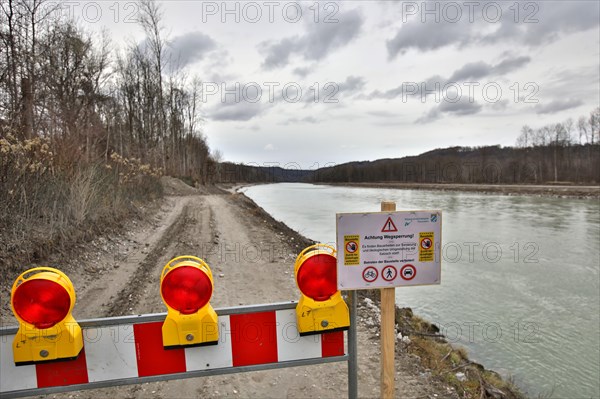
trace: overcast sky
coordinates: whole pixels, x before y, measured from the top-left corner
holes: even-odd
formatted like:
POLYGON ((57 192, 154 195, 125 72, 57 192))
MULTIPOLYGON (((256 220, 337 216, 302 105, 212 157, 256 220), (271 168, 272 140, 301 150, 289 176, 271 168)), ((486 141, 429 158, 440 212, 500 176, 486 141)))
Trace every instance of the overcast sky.
MULTIPOLYGON (((204 131, 212 149, 219 149, 227 161, 309 168, 352 161, 399 157, 448 146, 513 145, 523 124, 536 127, 587 114, 600 103, 600 10, 598 1, 495 2, 491 1, 438 2, 361 1, 327 2, 205 2, 193 1, 161 1, 165 31, 170 43, 169 52, 190 75, 196 74, 204 81, 205 97, 203 101, 204 131)), ((134 3, 106 1, 77 3, 71 12, 91 28, 107 27, 115 44, 145 40, 142 30, 132 21, 136 11, 134 3)))

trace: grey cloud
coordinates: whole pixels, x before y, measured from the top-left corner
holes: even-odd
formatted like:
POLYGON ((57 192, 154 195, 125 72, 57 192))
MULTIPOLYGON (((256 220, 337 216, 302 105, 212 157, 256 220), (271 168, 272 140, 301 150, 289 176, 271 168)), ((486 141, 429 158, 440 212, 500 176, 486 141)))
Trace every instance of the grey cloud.
POLYGON ((441 114, 437 108, 434 108, 427 113, 416 120, 415 119, 415 123, 426 124, 426 123, 430 123, 440 118, 441 114))
POLYGON ((296 75, 303 78, 307 76, 313 69, 314 68, 308 67, 296 67, 292 72, 296 75))
POLYGON ((478 79, 486 76, 490 74, 493 68, 492 66, 484 62, 479 62, 469 63, 457 70, 452 74, 448 80, 453 82, 460 81, 464 81, 470 79, 478 79))
POLYGON ((541 114, 550 114, 569 109, 578 107, 583 104, 583 101, 576 99, 567 99, 563 100, 554 100, 546 104, 542 105, 538 105, 535 107, 536 113, 541 114))
POLYGON ((508 73, 525 65, 531 61, 531 58, 527 56, 520 56, 522 57, 510 58, 506 58, 496 65, 491 65, 487 63, 483 62, 468 63, 453 73, 448 80, 449 82, 465 81, 472 79, 479 79, 491 75, 502 75, 508 73))
POLYGON ((340 13, 338 18, 340 22, 334 23, 311 24, 306 40, 306 52, 305 56, 309 59, 316 60, 322 59, 333 50, 344 46, 357 36, 364 21, 363 16, 356 10, 352 10, 345 13, 340 13))
POLYGON ((527 64, 532 60, 529 56, 521 56, 514 58, 509 58, 505 59, 498 64, 493 68, 493 72, 499 75, 506 74, 527 64))
POLYGON ((302 124, 315 124, 319 122, 319 120, 312 116, 306 116, 308 117, 298 118, 291 118, 282 123, 279 124, 283 125, 302 124))
MULTIPOLYGON (((321 104, 326 103, 330 105, 340 102, 340 97, 351 97, 357 95, 366 86, 366 80, 361 76, 354 76, 350 75, 343 82, 323 82, 317 86, 316 85, 306 86, 298 86, 302 95, 297 102, 306 104, 306 106, 314 104, 321 104)), ((275 103, 279 104, 292 103, 291 99, 295 97, 297 92, 297 88, 291 86, 285 93, 281 86, 278 88, 275 103), (286 93, 290 100, 285 98, 286 93)))
POLYGON ((453 82, 459 82, 474 81, 488 76, 503 75, 521 67, 530 62, 531 58, 527 56, 521 56, 519 57, 507 58, 495 65, 488 64, 482 61, 469 63, 453 72, 449 78, 445 78, 439 75, 432 76, 422 82, 406 82, 402 85, 383 92, 378 90, 374 91, 365 98, 370 99, 379 98, 388 99, 394 99, 401 96, 406 92, 406 95, 416 96, 429 95, 434 90, 440 90, 447 84, 453 82), (430 92, 422 93, 423 88, 430 92), (418 86, 415 93, 415 84, 418 86))
POLYGON ((367 114, 380 118, 395 118, 399 116, 399 114, 395 112, 385 111, 368 111, 367 114))
POLYGON ((361 99, 394 99, 401 96, 406 91, 407 95, 420 95, 423 84, 427 90, 433 90, 437 85, 441 87, 446 80, 446 79, 438 75, 434 75, 423 82, 406 82, 399 86, 385 91, 376 90, 365 96, 360 96, 361 99), (417 84, 416 93, 413 92, 414 86, 417 84))
MULTIPOLYGON (((493 44, 501 42, 513 41, 532 46, 539 46, 556 40, 565 35, 586 30, 599 25, 600 1, 539 2, 521 3, 517 22, 515 23, 514 2, 494 2, 502 6, 502 18, 496 23, 484 20, 482 11, 484 2, 478 2, 475 10, 473 23, 469 22, 468 8, 464 7, 462 17, 456 22, 451 22, 444 18, 442 13, 438 23, 434 16, 428 16, 425 23, 421 21, 420 15, 416 15, 404 23, 393 37, 386 42, 389 60, 412 49, 423 52, 431 51, 450 45, 461 47, 472 44, 493 44), (496 28, 491 31, 485 28, 496 28)), ((438 1, 428 3, 443 4, 438 1)), ((420 8, 424 7, 424 3, 420 3, 420 8)))
POLYGON ((415 121, 417 123, 429 123, 441 118, 442 116, 447 115, 463 116, 476 114, 482 110, 482 106, 476 102, 471 102, 466 98, 462 97, 460 101, 454 102, 444 101, 440 104, 432 109, 427 113, 415 121))
MULTIPOLYGON (((335 103, 342 104, 341 98, 347 98, 352 97, 361 92, 366 84, 365 78, 351 75, 341 82, 329 82, 324 84, 319 87, 319 101, 316 103, 322 103, 326 102, 329 106, 333 106, 335 103)), ((308 95, 310 91, 308 88, 303 92, 308 93, 304 98, 304 101, 307 105, 315 103, 314 95, 308 95)))
POLYGON ((543 85, 543 94, 549 98, 578 98, 587 103, 598 104, 598 89, 600 86, 600 76, 597 63, 576 68, 569 67, 556 71, 554 66, 540 74, 545 77, 544 81, 539 83, 543 85))
POLYGON ((201 32, 193 32, 173 38, 169 43, 167 54, 171 58, 172 62, 176 62, 182 67, 200 60, 209 52, 216 48, 216 42, 209 36, 201 32))
POLYGON ((458 115, 469 115, 477 113, 481 110, 482 106, 475 102, 470 102, 466 97, 462 97, 461 101, 453 102, 445 101, 440 104, 438 108, 440 112, 458 115))
POLYGON ((348 76, 344 82, 338 83, 339 92, 346 95, 350 95, 355 93, 363 89, 366 83, 365 79, 363 77, 355 76, 348 76))
POLYGON ((294 54, 298 54, 307 60, 321 60, 337 49, 345 46, 357 36, 364 22, 364 18, 357 9, 345 12, 341 12, 335 17, 340 21, 336 23, 315 23, 308 18, 308 23, 306 33, 300 36, 294 36, 281 39, 279 42, 264 42, 259 45, 259 49, 266 53, 265 59, 263 63, 263 67, 271 69, 288 65, 290 56, 294 54))
POLYGON ((266 67, 270 69, 287 65, 290 56, 293 52, 302 51, 302 38, 296 36, 289 38, 283 38, 280 42, 267 45, 268 44, 263 44, 267 52, 267 55, 263 64, 266 67))
POLYGON ((207 118, 216 121, 248 121, 261 114, 264 110, 263 106, 259 103, 251 103, 242 101, 234 103, 218 105, 208 112, 207 118))
POLYGON ((414 48, 421 51, 431 51, 452 44, 462 44, 467 43, 470 39, 470 29, 466 28, 464 23, 451 23, 447 22, 433 23, 423 23, 419 20, 413 20, 407 22, 397 33, 392 39, 388 40, 386 44, 388 52, 389 60, 394 59, 397 55, 406 53, 409 49, 414 48))
POLYGON ((514 14, 508 10, 503 13, 502 28, 482 38, 482 42, 495 43, 511 38, 532 46, 536 46, 557 40, 563 35, 586 30, 598 26, 600 22, 599 16, 600 12, 600 2, 594 1, 543 2, 539 1, 534 3, 538 10, 530 6, 525 10, 521 11, 520 20, 529 19, 530 23, 514 24, 514 14))
POLYGON ((403 86, 398 86, 398 87, 384 91, 379 90, 375 90, 369 94, 360 96, 360 99, 369 99, 367 100, 374 99, 393 99, 401 95, 403 91, 403 86))
POLYGON ((495 111, 503 111, 507 109, 509 104, 509 101, 506 99, 502 99, 498 101, 493 103, 488 104, 488 108, 489 108, 495 111))

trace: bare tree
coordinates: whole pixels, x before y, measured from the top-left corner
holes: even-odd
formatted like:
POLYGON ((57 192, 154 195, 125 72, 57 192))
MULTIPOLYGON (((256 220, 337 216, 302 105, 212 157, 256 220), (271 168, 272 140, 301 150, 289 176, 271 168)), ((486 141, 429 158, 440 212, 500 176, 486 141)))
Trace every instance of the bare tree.
POLYGON ((589 136, 588 121, 585 116, 581 116, 578 120, 578 124, 577 124, 579 135, 579 139, 580 143, 589 142, 589 136))
POLYGON ((139 14, 138 21, 144 30, 147 36, 147 42, 153 57, 153 64, 158 84, 158 91, 157 95, 158 105, 157 136, 162 152, 162 159, 163 169, 166 169, 166 160, 165 133, 166 117, 164 105, 163 76, 163 60, 166 41, 163 36, 164 30, 161 20, 163 15, 159 5, 153 0, 141 0, 139 3, 139 14))
POLYGON ((517 139, 516 145, 519 147, 529 147, 532 141, 533 137, 533 129, 531 129, 528 125, 524 125, 521 130, 521 133, 517 139))
POLYGON ((600 107, 598 107, 592 111, 591 111, 589 119, 590 132, 591 142, 592 146, 595 143, 600 143, 600 107))

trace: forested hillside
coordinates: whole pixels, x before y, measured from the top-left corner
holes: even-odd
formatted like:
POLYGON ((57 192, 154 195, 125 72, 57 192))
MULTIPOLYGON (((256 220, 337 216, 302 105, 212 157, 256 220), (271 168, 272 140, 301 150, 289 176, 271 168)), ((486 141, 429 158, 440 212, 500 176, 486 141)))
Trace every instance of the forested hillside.
POLYGON ((353 162, 315 171, 310 180, 316 182, 394 182, 500 184, 542 184, 555 182, 584 183, 596 183, 600 181, 600 145, 585 144, 565 147, 545 146, 529 148, 520 148, 493 146, 476 148, 456 147, 431 151, 418 156, 395 159, 385 159, 369 162, 353 162))

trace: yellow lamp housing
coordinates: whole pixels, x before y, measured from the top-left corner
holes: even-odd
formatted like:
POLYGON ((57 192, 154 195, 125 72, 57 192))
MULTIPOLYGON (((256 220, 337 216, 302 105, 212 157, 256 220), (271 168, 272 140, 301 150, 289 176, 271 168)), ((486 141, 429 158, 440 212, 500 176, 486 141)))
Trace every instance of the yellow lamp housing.
POLYGON ((306 248, 298 255, 295 264, 295 276, 297 285, 302 294, 296 309, 297 323, 299 332, 301 336, 317 334, 333 331, 348 330, 350 323, 348 307, 337 288, 337 277, 336 250, 331 246, 324 244, 317 244, 306 248))
POLYGON ((21 274, 14 282, 11 292, 11 307, 16 318, 19 322, 19 329, 13 341, 13 356, 16 366, 50 361, 63 360, 71 360, 77 358, 83 347, 83 340, 81 328, 72 315, 72 311, 76 300, 76 295, 72 282, 62 271, 48 267, 37 267, 28 270, 21 274))
POLYGON ((202 259, 192 256, 181 256, 173 259, 164 267, 161 276, 160 287, 161 297, 168 309, 167 316, 162 327, 163 346, 167 349, 186 347, 212 345, 218 344, 219 335, 218 330, 217 315, 210 303, 214 286, 212 273, 209 267, 202 259))

